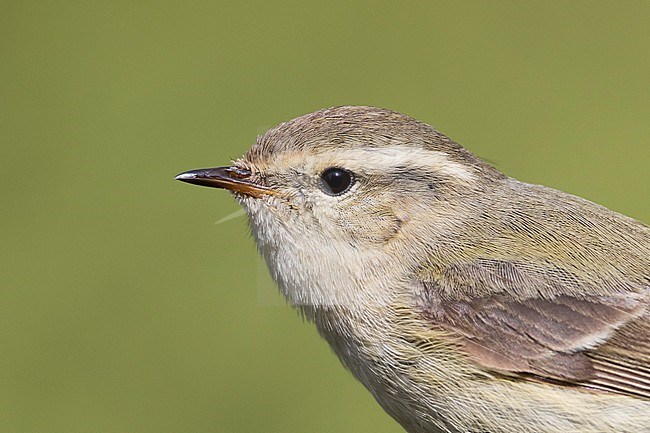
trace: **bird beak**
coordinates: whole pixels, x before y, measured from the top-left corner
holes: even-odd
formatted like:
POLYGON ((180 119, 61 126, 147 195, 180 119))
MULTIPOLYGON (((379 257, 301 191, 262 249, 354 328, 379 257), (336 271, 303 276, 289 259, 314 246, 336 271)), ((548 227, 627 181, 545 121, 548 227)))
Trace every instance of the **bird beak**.
POLYGON ((227 189, 234 192, 253 197, 258 198, 264 195, 276 195, 277 191, 250 181, 251 171, 235 167, 218 167, 212 168, 193 170, 178 174, 174 179, 184 182, 192 184, 210 187, 227 189))

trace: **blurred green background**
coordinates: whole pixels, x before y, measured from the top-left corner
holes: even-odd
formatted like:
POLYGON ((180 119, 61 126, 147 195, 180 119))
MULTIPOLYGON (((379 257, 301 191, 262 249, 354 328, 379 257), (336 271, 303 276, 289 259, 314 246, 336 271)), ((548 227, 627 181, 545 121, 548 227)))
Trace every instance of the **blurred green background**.
POLYGON ((382 411, 369 394, 344 370, 324 342, 279 297, 258 258, 243 217, 215 225, 215 221, 239 209, 228 193, 173 182, 173 175, 188 169, 225 164, 245 151, 258 134, 277 123, 323 107, 348 104, 378 105, 406 113, 432 124, 512 176, 569 191, 646 222, 650 221, 648 198, 650 144, 650 3, 644 1, 500 2, 412 1, 231 1, 2 2, 0 17, 0 163, 2 171, 0 237, 0 431, 21 433, 132 432, 400 432, 401 428, 382 411))

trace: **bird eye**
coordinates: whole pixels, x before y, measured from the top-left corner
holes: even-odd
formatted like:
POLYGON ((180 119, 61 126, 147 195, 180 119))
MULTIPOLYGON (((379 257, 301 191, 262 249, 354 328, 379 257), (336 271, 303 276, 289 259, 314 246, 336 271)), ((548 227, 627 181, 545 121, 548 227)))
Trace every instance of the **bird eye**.
POLYGON ((338 167, 332 167, 323 171, 321 175, 321 182, 323 191, 327 194, 335 196, 340 195, 348 191, 354 182, 354 176, 352 172, 338 167))

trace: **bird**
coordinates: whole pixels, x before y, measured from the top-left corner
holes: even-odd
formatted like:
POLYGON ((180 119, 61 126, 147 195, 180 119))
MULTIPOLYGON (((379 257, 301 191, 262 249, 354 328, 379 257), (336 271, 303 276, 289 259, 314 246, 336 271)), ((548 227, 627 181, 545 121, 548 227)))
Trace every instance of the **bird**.
POLYGON ((263 134, 243 156, 222 167, 193 170, 178 174, 177 181, 229 190, 246 211, 253 236, 275 282, 290 304, 317 328, 344 365, 369 390, 381 407, 409 433, 650 432, 650 228, 645 224, 574 195, 511 178, 426 123, 390 110, 363 106, 340 106, 317 111, 285 122, 263 134))

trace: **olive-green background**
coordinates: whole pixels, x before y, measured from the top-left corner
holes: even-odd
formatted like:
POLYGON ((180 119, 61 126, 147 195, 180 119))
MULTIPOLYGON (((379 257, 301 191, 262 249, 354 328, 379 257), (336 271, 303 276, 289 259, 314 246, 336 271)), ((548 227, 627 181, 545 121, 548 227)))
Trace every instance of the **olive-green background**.
POLYGON ((648 199, 650 142, 650 2, 327 1, 52 1, 2 1, 0 16, 0 433, 332 432, 383 433, 402 431, 340 365, 316 331, 281 301, 260 262, 242 216, 216 225, 215 221, 239 209, 227 193, 173 182, 173 175, 188 169, 225 164, 245 151, 258 134, 284 120, 323 107, 346 104, 378 105, 404 112, 432 124, 514 177, 570 191, 646 222, 650 221, 648 199))

